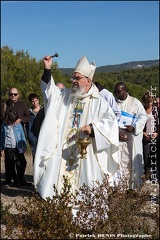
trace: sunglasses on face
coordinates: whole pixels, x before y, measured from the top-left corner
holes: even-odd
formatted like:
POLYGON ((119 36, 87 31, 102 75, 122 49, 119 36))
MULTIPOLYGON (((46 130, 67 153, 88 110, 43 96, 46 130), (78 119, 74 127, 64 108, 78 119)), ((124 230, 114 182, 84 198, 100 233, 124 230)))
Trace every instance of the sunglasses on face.
POLYGON ((13 96, 17 96, 19 94, 17 93, 11 93, 8 95, 13 96))

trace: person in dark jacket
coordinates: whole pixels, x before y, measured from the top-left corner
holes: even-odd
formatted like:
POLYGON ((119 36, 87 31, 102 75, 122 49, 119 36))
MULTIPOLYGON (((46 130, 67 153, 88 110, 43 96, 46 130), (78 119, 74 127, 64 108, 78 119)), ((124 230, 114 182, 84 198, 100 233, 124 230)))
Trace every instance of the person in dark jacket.
MULTIPOLYGON (((1 107, 1 111, 3 111, 3 119, 1 119, 2 124, 3 123, 5 122, 7 117, 10 110, 13 110, 17 112, 18 116, 16 122, 15 120, 15 124, 21 123, 24 131, 25 133, 25 125, 30 119, 30 113, 26 104, 23 102, 19 100, 20 94, 17 88, 13 87, 9 89, 9 99, 4 103, 3 108, 3 110, 1 107)), ((16 165, 16 169, 18 167, 18 171, 22 173, 21 174, 22 176, 24 172, 26 167, 26 163, 24 161, 19 167, 16 165)), ((28 185, 27 181, 26 180, 22 182, 21 181, 21 185, 28 185)))
POLYGON ((17 89, 15 88, 11 88, 9 91, 9 98, 6 102, 5 104, 6 104, 4 116, 4 120, 7 117, 8 113, 11 109, 15 110, 18 114, 18 120, 17 118, 16 123, 21 123, 23 125, 30 121, 30 115, 27 105, 23 102, 19 100, 20 95, 17 89))
POLYGON ((34 164, 34 160, 36 151, 37 142, 38 138, 35 133, 35 127, 36 127, 34 123, 36 117, 41 108, 39 101, 39 98, 37 94, 33 93, 31 93, 28 97, 29 103, 30 101, 31 107, 29 108, 30 116, 30 120, 26 125, 26 132, 28 141, 32 151, 33 162, 34 164))

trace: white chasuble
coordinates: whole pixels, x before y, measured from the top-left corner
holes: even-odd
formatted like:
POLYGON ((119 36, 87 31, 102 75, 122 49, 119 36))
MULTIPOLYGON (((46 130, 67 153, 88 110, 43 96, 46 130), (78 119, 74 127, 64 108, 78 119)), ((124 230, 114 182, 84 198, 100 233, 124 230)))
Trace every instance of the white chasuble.
POLYGON ((37 148, 34 165, 34 184, 35 188, 44 200, 48 197, 52 198, 54 194, 53 184, 54 184, 60 193, 63 186, 63 175, 67 178, 70 184, 73 194, 84 183, 87 185, 93 185, 93 182, 97 180, 101 182, 107 173, 110 177, 111 184, 117 180, 117 173, 119 168, 118 151, 119 142, 118 135, 118 125, 117 120, 112 110, 107 102, 100 96, 97 88, 92 83, 92 86, 88 93, 82 95, 78 98, 71 95, 71 89, 66 89, 62 92, 55 84, 52 77, 51 81, 47 84, 42 81, 42 89, 45 100, 45 117, 42 124, 39 136, 37 148), (87 147, 85 157, 81 157, 80 148, 77 142, 77 134, 82 126, 92 123, 94 131, 95 137, 90 138, 90 143, 87 147))
POLYGON ((122 169, 124 177, 126 177, 129 181, 129 185, 128 183, 129 188, 133 189, 140 186, 143 182, 142 180, 143 170, 143 151, 142 146, 143 130, 147 119, 145 110, 141 102, 137 99, 128 95, 126 99, 121 101, 117 100, 118 105, 120 110, 128 113, 137 118, 137 119, 132 125, 134 126, 135 132, 133 133, 126 132, 125 129, 124 129, 120 127, 118 131, 122 132, 128 136, 128 141, 124 142, 120 140, 119 146, 119 150, 122 169))

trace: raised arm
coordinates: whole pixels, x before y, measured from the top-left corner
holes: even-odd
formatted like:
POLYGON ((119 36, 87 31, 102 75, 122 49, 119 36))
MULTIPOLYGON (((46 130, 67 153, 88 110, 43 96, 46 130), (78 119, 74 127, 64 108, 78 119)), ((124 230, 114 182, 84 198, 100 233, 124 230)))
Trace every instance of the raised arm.
POLYGON ((51 70, 52 62, 52 58, 49 57, 51 56, 45 56, 43 60, 44 62, 44 73, 42 77, 42 81, 44 81, 47 85, 48 83, 51 79, 51 70))

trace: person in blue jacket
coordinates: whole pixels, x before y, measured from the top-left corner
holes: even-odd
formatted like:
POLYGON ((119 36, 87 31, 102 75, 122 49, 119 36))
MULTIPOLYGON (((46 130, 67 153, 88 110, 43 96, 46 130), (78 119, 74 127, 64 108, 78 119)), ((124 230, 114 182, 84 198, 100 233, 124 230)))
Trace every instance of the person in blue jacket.
POLYGON ((2 157, 5 157, 5 175, 6 179, 5 184, 11 186, 16 187, 19 185, 30 185, 26 183, 28 182, 24 179, 25 168, 26 169, 27 162, 24 155, 27 149, 27 145, 25 135, 21 123, 16 123, 17 118, 18 120, 18 113, 14 110, 10 110, 7 115, 7 116, 5 120, 1 126, 1 144, 0 148, 2 157))

